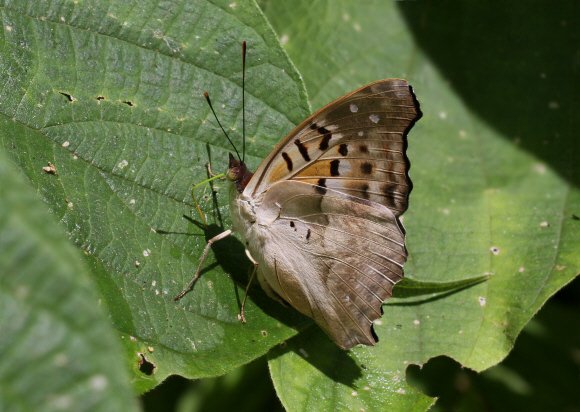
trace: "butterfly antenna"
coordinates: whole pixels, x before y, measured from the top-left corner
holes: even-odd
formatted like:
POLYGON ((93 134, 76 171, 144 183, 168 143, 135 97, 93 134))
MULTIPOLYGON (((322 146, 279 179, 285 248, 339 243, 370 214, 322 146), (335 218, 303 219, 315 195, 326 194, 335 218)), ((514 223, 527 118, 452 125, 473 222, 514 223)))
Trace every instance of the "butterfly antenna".
POLYGON ((236 148, 229 136, 222 125, 217 116, 210 99, 207 91, 204 91, 204 96, 208 104, 213 115, 224 134, 230 144, 233 148, 239 160, 241 160, 239 153, 236 148))
POLYGON ((246 139, 245 130, 245 77, 246 55, 246 41, 243 41, 242 46, 242 162, 246 161, 245 160, 245 143, 246 139))

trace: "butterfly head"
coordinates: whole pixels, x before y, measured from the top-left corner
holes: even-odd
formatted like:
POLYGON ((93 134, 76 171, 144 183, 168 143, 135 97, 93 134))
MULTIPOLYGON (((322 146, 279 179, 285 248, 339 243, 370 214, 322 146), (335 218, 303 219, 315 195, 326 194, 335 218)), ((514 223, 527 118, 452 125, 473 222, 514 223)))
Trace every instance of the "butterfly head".
POLYGON ((226 173, 226 178, 234 183, 239 193, 241 193, 244 189, 252 177, 253 173, 249 171, 247 167, 243 161, 238 159, 230 153, 229 156, 229 164, 228 169, 226 173))

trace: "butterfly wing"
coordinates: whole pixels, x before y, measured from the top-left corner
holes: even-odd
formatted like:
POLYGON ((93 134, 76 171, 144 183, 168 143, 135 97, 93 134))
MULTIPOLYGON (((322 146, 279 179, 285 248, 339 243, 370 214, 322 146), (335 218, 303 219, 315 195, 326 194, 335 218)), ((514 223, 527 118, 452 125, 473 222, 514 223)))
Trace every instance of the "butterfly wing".
POLYGON ((404 231, 397 218, 390 209, 382 205, 329 189, 323 193, 315 186, 299 181, 283 181, 273 184, 266 194, 257 212, 255 239, 249 242, 250 253, 259 261, 258 271, 260 282, 293 307, 313 319, 341 348, 348 349, 358 344, 374 345, 377 339, 372 329, 373 321, 381 317, 383 301, 390 296, 394 284, 403 277, 403 267, 407 254, 404 244, 404 231))
POLYGON ((323 188, 331 188, 353 196, 372 201, 387 206, 398 216, 406 211, 411 184, 408 174, 409 162, 405 152, 407 144, 406 136, 411 127, 421 116, 418 103, 409 84, 403 79, 386 79, 369 84, 348 94, 324 107, 294 129, 261 164, 244 191, 247 196, 254 197, 266 191, 275 182, 285 180, 301 181, 323 188))
POLYGON ((408 175, 409 162, 405 153, 408 131, 421 115, 418 103, 410 86, 405 80, 389 79, 369 84, 329 104, 294 129, 263 162, 245 187, 241 196, 246 207, 251 203, 249 216, 255 213, 255 222, 250 221, 244 230, 250 252, 259 261, 258 276, 266 290, 274 293, 304 314, 311 317, 341 347, 347 349, 357 344, 373 345, 377 340, 372 329, 372 322, 381 316, 382 303, 389 296, 395 283, 402 278, 407 253, 404 244, 404 231, 397 217, 407 209, 411 182, 408 175))

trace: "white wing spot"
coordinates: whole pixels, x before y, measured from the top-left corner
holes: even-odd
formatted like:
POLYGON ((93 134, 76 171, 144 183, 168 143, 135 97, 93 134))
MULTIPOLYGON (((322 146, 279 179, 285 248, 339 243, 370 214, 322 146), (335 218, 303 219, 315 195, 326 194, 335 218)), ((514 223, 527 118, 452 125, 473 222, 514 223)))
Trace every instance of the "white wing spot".
POLYGON ((379 122, 380 118, 377 114, 371 114, 369 117, 369 118, 371 121, 371 122, 375 123, 375 124, 379 122))
POLYGON ((351 112, 354 113, 358 112, 358 108, 359 109, 357 105, 352 103, 351 103, 349 107, 351 112))

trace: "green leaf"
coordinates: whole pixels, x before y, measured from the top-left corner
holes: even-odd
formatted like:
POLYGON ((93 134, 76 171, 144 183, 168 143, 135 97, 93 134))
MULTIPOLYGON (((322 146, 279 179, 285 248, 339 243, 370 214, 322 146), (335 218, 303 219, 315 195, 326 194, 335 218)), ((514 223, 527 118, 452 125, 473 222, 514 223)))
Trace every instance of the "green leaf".
MULTIPOLYGON (((577 323, 578 313, 578 292, 568 304, 564 303, 563 295, 559 293, 557 299, 549 301, 521 332, 513 349, 504 361, 480 374, 462 368, 448 359, 438 358, 432 359, 420 369, 408 370, 409 380, 418 378, 427 385, 423 390, 430 394, 439 397, 431 411, 468 411, 473 412, 495 410, 522 410, 533 412, 575 410, 580 403, 578 348, 580 344, 580 329, 569 327, 577 323)), ((569 292, 574 283, 566 288, 569 292)), ((574 282, 579 287, 578 279, 574 282)))
POLYGON ((367 82, 388 77, 407 77, 417 93, 424 115, 409 135, 409 154, 413 184, 409 211, 404 215, 410 259, 404 270, 417 282, 454 282, 466 278, 492 275, 488 281, 443 296, 411 302, 392 298, 384 307, 385 314, 375 328, 381 341, 375 348, 356 348, 346 354, 323 344, 325 338, 317 329, 292 340, 288 350, 273 353, 270 366, 276 388, 287 410, 334 408, 340 410, 423 410, 431 402, 404 381, 408 364, 423 364, 436 355, 447 355, 478 372, 500 362, 510 351, 519 332, 547 299, 580 272, 580 206, 578 154, 578 93, 569 85, 579 84, 575 46, 580 41, 569 17, 575 15, 575 2, 561 2, 557 9, 541 2, 531 8, 527 3, 500 10, 489 4, 463 6, 455 2, 324 2, 261 2, 278 35, 303 76, 314 107, 319 107, 367 82))
POLYGON ((248 324, 242 325, 236 320, 249 268, 242 243, 232 238, 219 243, 205 264, 204 275, 193 291, 177 304, 172 299, 192 277, 207 239, 230 225, 225 184, 214 184, 219 207, 215 206, 208 186, 201 206, 211 223, 205 232, 190 221, 200 219, 192 205, 191 186, 207 177, 206 165, 211 159, 215 171, 225 167, 230 148, 212 117, 202 93, 208 90, 223 124, 240 147, 241 111, 241 40, 248 41, 246 84, 246 125, 249 165, 254 168, 279 138, 309 113, 303 84, 259 9, 253 2, 209 1, 104 0, 58 0, 49 2, 0 1, 4 34, 0 46, 0 82, 3 92, 0 101, 0 141, 65 228, 70 238, 84 253, 112 321, 124 343, 135 386, 142 392, 154 386, 171 374, 195 377, 219 375, 264 354, 269 348, 295 334, 305 319, 269 300, 259 288, 253 288, 247 310, 248 324), (48 177, 41 170, 50 160, 59 173, 48 177))
MULTIPOLYGON (((116 335, 98 302, 89 274, 78 253, 70 244, 59 226, 47 212, 4 151, 0 148, 0 265, 0 385, 0 410, 21 411, 44 410, 73 410, 78 411, 137 410, 121 348, 116 335)), ((46 175, 44 181, 54 180, 56 176, 46 175)))

